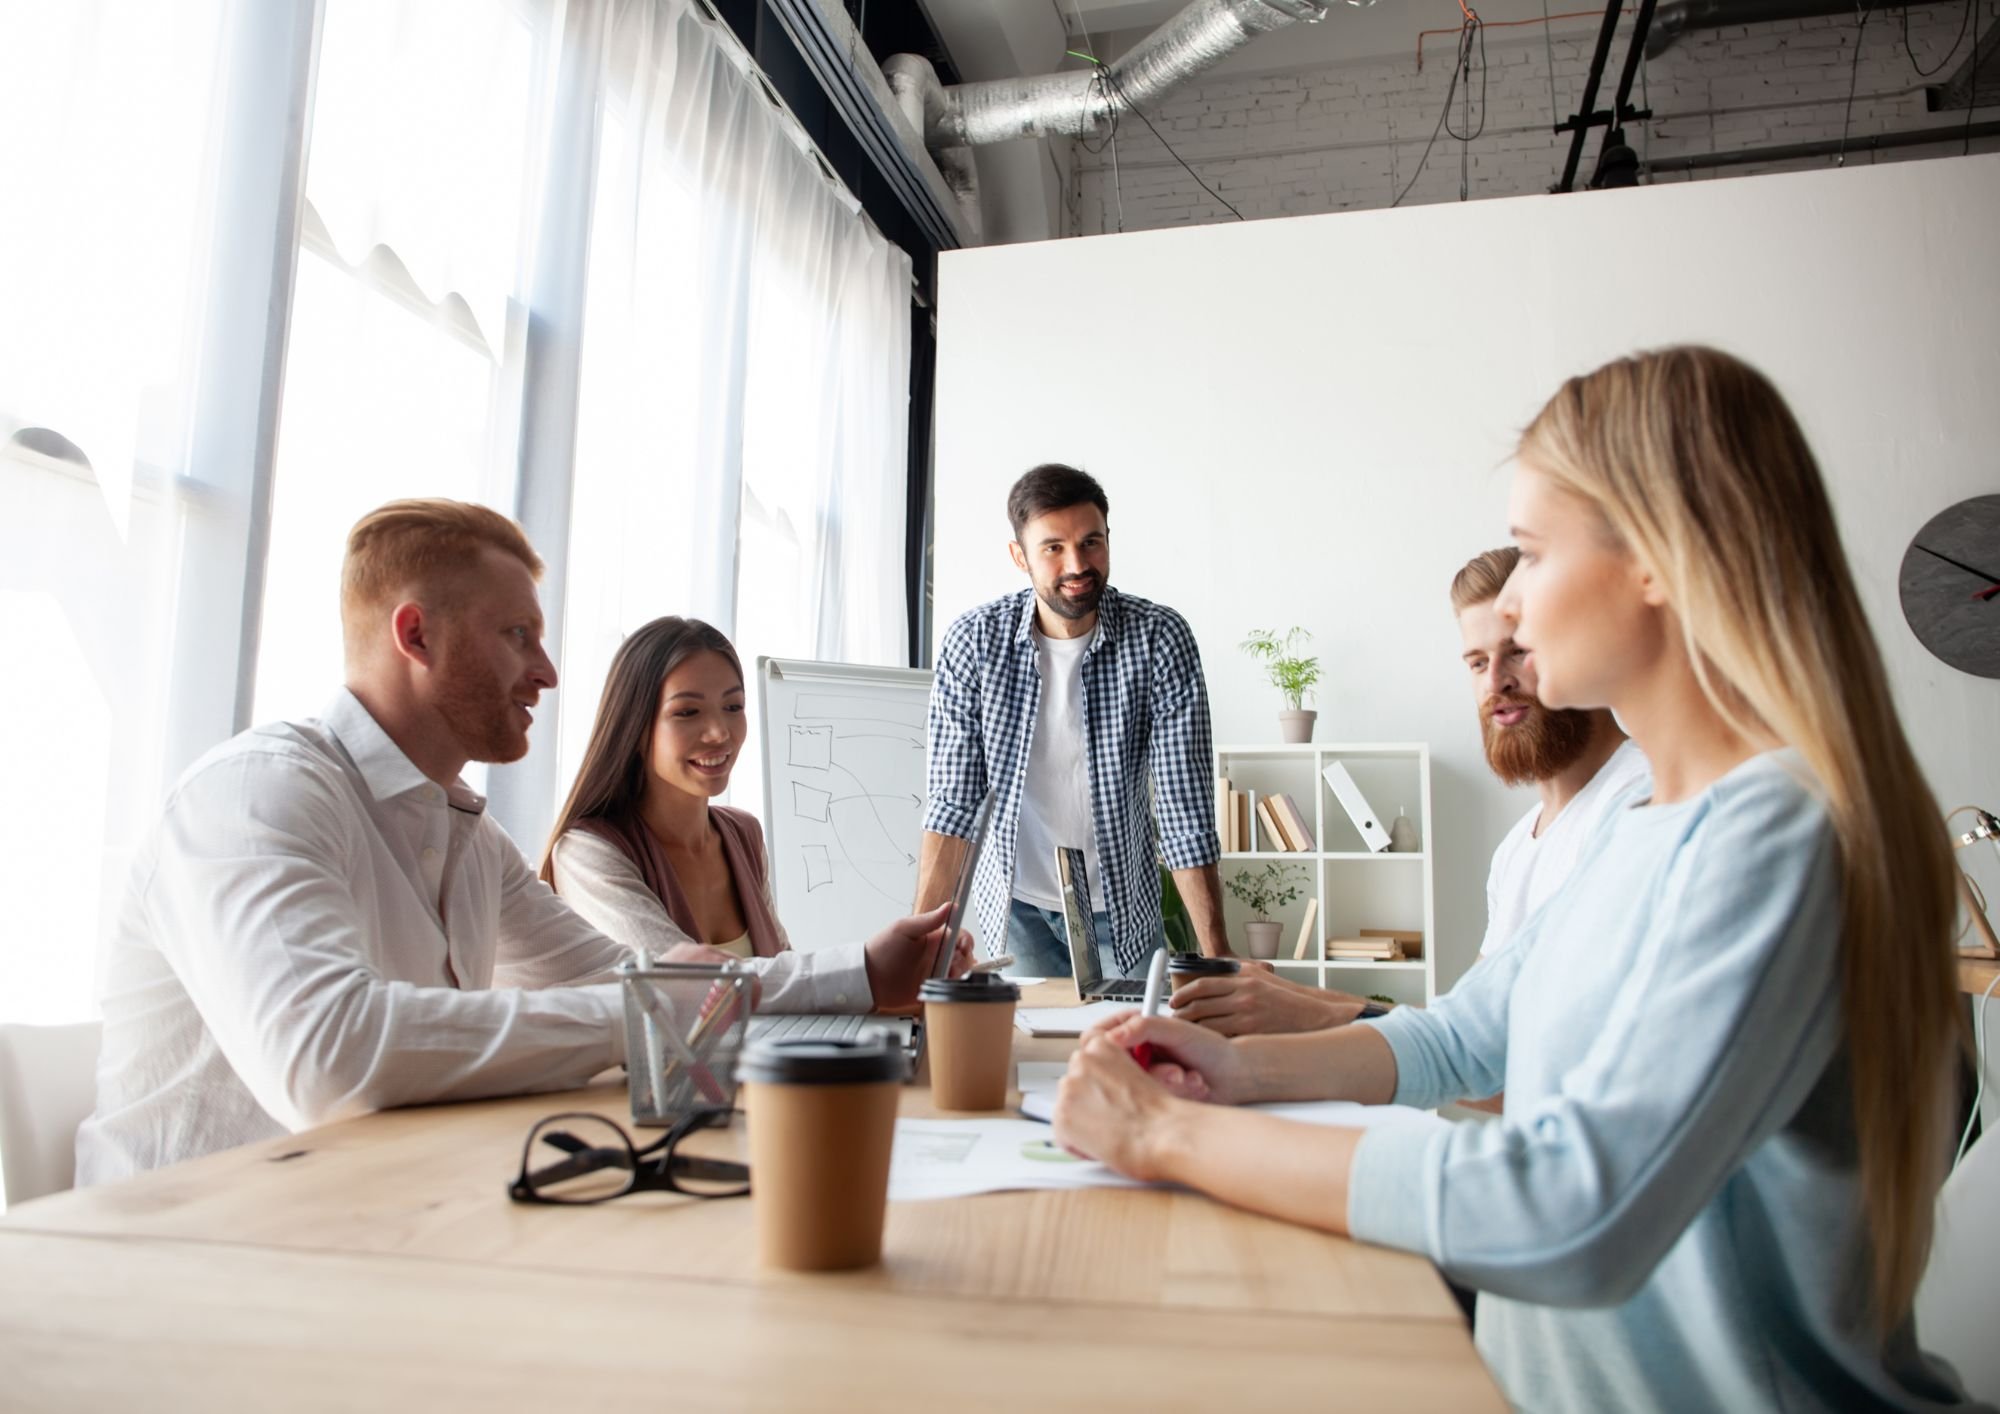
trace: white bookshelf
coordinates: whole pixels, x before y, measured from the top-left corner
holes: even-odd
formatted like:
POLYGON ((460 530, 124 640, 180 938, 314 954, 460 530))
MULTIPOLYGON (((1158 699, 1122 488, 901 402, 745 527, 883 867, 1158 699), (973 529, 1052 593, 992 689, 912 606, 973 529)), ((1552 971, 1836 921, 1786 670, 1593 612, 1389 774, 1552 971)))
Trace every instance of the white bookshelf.
MULTIPOLYGON (((1279 955, 1273 962, 1281 976, 1363 995, 1382 994, 1404 1004, 1428 1004, 1435 995, 1436 938, 1433 875, 1430 756, 1424 743, 1335 743, 1229 745, 1217 747, 1215 776, 1228 778, 1233 789, 1289 793, 1313 829, 1314 852, 1224 851, 1219 868, 1225 883, 1243 868, 1257 869, 1268 863, 1299 865, 1308 876, 1299 899, 1272 915, 1281 925, 1279 955), (1410 853, 1370 852, 1322 775, 1325 764, 1342 761, 1386 829, 1400 809, 1416 824, 1420 849, 1410 853), (1355 937, 1363 927, 1422 931, 1422 958, 1387 962, 1328 961, 1323 954, 1327 937, 1355 937), (1305 960, 1292 957, 1310 898, 1318 898, 1319 908, 1305 960)), ((1224 889, 1224 908, 1231 948, 1247 956, 1245 925, 1255 916, 1224 889)))

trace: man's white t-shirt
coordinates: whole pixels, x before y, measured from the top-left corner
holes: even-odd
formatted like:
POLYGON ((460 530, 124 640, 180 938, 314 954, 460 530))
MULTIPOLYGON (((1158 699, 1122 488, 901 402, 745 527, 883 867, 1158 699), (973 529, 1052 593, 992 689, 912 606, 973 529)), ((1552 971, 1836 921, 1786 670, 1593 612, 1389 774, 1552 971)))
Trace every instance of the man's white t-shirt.
POLYGON ((1511 943, 1522 923, 1566 882, 1586 844, 1605 821, 1605 811, 1634 784, 1650 780, 1649 763, 1634 742, 1625 740, 1577 795, 1573 797, 1538 837, 1535 832, 1542 808, 1539 802, 1511 829, 1492 857, 1487 886, 1488 926, 1479 950, 1482 957, 1497 953, 1511 943))
POLYGON ((1102 894, 1095 842, 1084 731, 1081 664, 1092 635, 1065 639, 1049 637, 1034 630, 1041 694, 1027 763, 1019 822, 1013 897, 1046 909, 1062 909, 1060 886, 1053 861, 1056 847, 1084 848, 1094 910, 1103 912, 1108 906, 1102 894))

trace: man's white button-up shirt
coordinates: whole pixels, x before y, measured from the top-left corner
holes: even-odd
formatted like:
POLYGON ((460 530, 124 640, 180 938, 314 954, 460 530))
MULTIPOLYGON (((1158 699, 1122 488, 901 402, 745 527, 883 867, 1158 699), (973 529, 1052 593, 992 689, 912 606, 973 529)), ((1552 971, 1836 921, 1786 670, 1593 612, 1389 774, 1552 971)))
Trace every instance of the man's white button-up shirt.
POLYGON ((432 784, 345 689, 319 719, 254 728, 208 753, 181 778, 136 860, 102 962, 103 1041, 95 1112, 77 1134, 77 1182, 89 1184, 390 1105, 573 1087, 625 1058, 616 966, 632 953, 583 921, 544 885, 469 788, 432 784))

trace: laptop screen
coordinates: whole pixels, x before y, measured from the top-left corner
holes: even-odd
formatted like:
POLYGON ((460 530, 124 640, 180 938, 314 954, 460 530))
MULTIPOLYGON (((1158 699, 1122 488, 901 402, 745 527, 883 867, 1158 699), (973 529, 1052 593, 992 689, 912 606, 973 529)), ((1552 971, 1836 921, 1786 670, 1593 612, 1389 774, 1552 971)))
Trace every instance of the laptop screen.
POLYGON ((990 792, 980 806, 951 896, 951 910, 946 920, 944 940, 936 956, 932 976, 941 980, 948 976, 956 938, 971 914, 971 896, 977 868, 987 838, 996 795, 990 792))
POLYGON ((1095 936, 1092 905, 1085 864, 1085 852, 1079 848, 1058 846, 1055 850, 1055 861, 1062 899, 1066 934, 1079 998, 1087 998, 1104 980, 1095 936))

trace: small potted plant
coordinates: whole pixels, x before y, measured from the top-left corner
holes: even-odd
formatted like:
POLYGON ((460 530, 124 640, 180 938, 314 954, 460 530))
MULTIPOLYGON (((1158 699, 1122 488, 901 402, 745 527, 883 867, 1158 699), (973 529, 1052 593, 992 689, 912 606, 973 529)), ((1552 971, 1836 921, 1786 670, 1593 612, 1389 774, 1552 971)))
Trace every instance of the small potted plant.
POLYGON ((1311 635, 1296 625, 1282 635, 1266 630, 1254 630, 1241 646, 1244 651, 1264 665, 1268 678, 1281 692, 1287 705, 1279 714, 1281 739, 1289 744, 1311 742, 1317 712, 1304 707, 1304 699, 1321 678, 1317 657, 1299 656, 1299 645, 1311 643, 1311 635))
POLYGON ((1260 870, 1242 869, 1224 883, 1229 892, 1252 910, 1257 918, 1245 925, 1249 956, 1267 960, 1276 957, 1281 924, 1268 918, 1271 911, 1286 906, 1300 899, 1307 873, 1300 865, 1267 863, 1260 870))

